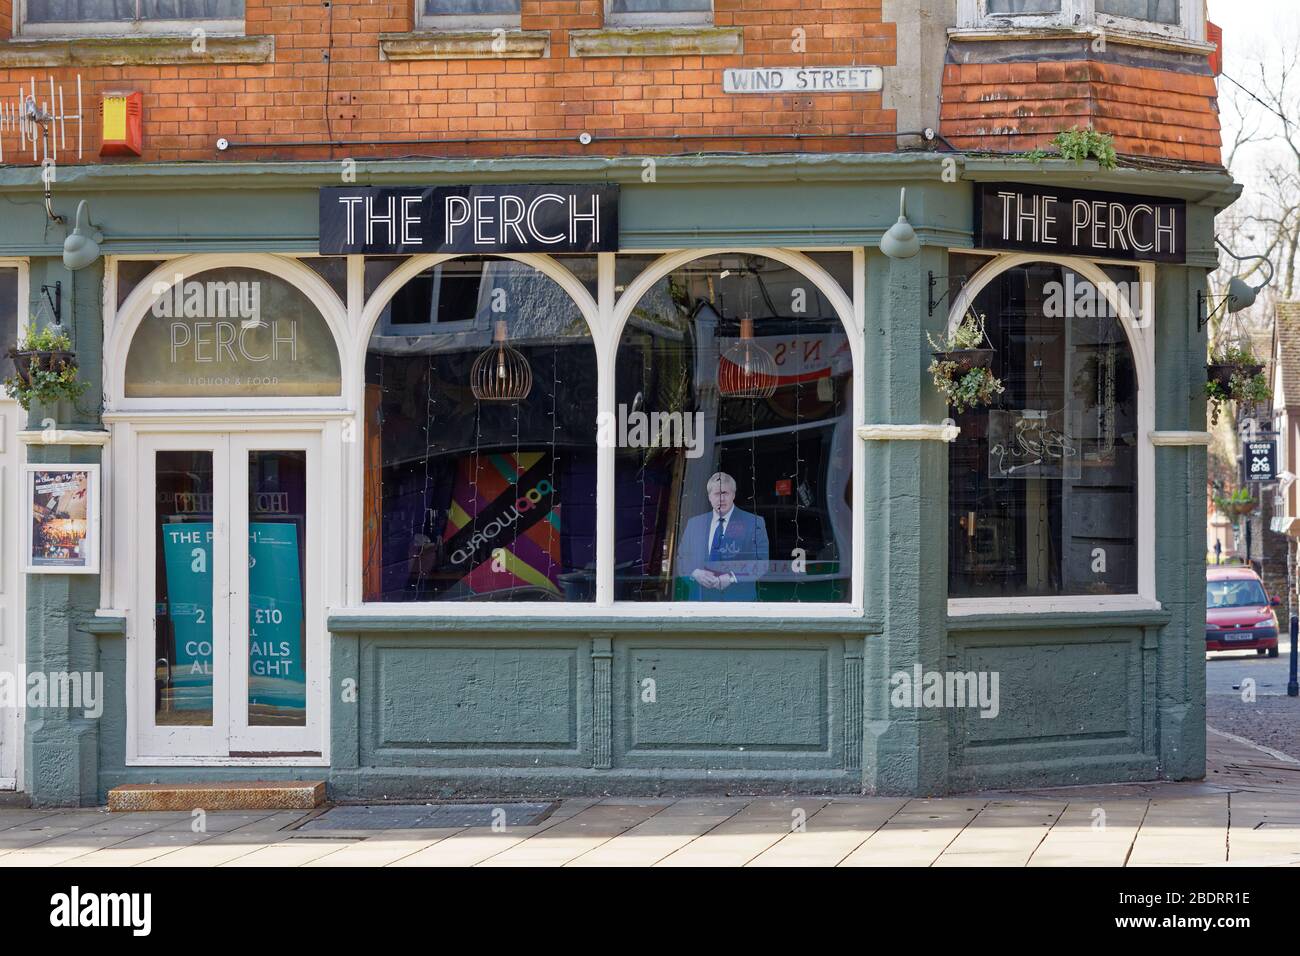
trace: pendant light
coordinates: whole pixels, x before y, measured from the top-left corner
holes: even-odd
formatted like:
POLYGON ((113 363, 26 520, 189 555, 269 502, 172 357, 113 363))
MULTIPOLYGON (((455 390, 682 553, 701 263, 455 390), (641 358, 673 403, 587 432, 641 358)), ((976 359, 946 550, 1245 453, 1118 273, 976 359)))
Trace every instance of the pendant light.
POLYGON ((728 398, 768 399, 776 393, 778 374, 776 364, 770 353, 754 340, 752 318, 742 318, 740 324, 740 338, 730 346, 720 358, 718 370, 718 388, 720 396, 728 398))
POLYGON ((486 349, 475 359, 470 372, 470 387, 475 398, 484 402, 518 402, 527 398, 532 388, 532 372, 527 360, 518 350, 506 344, 506 321, 497 320, 494 329, 493 344, 486 349))

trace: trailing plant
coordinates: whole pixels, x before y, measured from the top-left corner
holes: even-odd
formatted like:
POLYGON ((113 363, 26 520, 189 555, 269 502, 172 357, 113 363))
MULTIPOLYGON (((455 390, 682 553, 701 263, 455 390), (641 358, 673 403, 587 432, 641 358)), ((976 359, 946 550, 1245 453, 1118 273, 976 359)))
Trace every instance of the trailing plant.
MULTIPOLYGON (((1059 133, 1050 141, 1063 159, 1081 162, 1092 158, 1104 169, 1115 169, 1118 165, 1118 157, 1113 138, 1110 134, 1101 133, 1090 127, 1082 128, 1076 127, 1059 133)), ((1049 154, 1041 148, 1037 148, 1026 154, 1027 158, 1034 163, 1041 163, 1049 154)))
POLYGON ((957 413, 992 403, 996 396, 1004 391, 1004 387, 991 368, 994 350, 986 347, 985 316, 968 311, 956 327, 939 340, 927 333, 934 356, 929 368, 935 387, 957 413))
POLYGON ((1250 403, 1265 402, 1272 398, 1271 389, 1263 372, 1264 364, 1258 361, 1247 339, 1239 343, 1216 346, 1212 352, 1205 387, 1212 425, 1217 425, 1222 406, 1225 402, 1250 403))
POLYGON ((1223 515, 1235 518, 1251 513, 1255 508, 1257 503, 1247 488, 1243 487, 1226 495, 1214 495, 1213 499, 1217 510, 1223 515))
POLYGON ((45 406, 53 405, 61 400, 75 401, 88 389, 88 383, 78 381, 76 359, 70 339, 65 331, 47 326, 39 330, 29 328, 24 337, 9 353, 15 364, 15 374, 4 380, 4 387, 8 395, 17 401, 24 410, 29 410, 33 401, 45 406))

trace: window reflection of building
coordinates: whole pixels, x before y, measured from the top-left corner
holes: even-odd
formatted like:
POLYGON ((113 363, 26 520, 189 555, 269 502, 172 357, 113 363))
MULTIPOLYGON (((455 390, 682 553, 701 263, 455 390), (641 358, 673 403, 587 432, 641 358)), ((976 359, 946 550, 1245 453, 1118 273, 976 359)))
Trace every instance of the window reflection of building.
MULTIPOLYGON (((1007 270, 993 279, 975 298, 970 311, 986 317, 986 331, 996 354, 993 370, 1006 388, 993 405, 956 416, 962 432, 950 449, 950 597, 977 597, 1133 593, 1137 586, 1137 389, 1133 358, 1114 297, 1136 287, 1134 269, 1112 268, 1110 296, 1067 268, 1041 263, 1007 270)), ((963 260, 950 271, 973 265, 963 260)))
POLYGON ((689 581, 673 574, 675 559, 688 520, 709 510, 705 483, 719 470, 736 478, 736 506, 763 519, 771 550, 767 568, 757 581, 758 601, 847 601, 851 535, 852 363, 849 343, 839 318, 807 278, 783 264, 754 256, 724 256, 694 261, 657 283, 634 309, 620 341, 615 390, 620 420, 640 414, 652 421, 674 415, 697 423, 694 447, 642 441, 630 428, 621 435, 616 464, 616 598, 624 600, 690 600, 695 594, 689 581), (741 335, 741 320, 752 319, 755 345, 766 350, 776 366, 777 386, 771 398, 729 397, 719 389, 719 362, 741 335))
POLYGON ((526 265, 511 260, 468 258, 449 261, 407 283, 386 309, 371 339, 366 364, 366 445, 365 598, 370 601, 474 600, 589 600, 594 586, 596 365, 590 333, 577 306, 557 283, 526 265), (532 383, 526 396, 512 401, 479 401, 470 387, 474 361, 493 345, 493 330, 502 321, 509 346, 527 361, 532 383))

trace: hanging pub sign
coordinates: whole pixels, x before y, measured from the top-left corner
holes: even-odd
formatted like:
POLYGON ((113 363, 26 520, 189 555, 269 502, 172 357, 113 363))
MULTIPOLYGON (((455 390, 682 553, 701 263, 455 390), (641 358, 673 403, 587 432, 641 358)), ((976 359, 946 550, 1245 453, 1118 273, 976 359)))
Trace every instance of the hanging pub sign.
POLYGON ((1184 201, 1062 188, 982 183, 975 186, 975 230, 980 247, 1134 261, 1181 263, 1186 262, 1186 205, 1184 201))
POLYGON ((1277 444, 1275 440, 1254 440, 1243 442, 1242 467, 1245 481, 1270 482, 1277 479, 1277 444))
POLYGON ((336 187, 320 189, 320 254, 526 253, 530 252, 561 253, 608 252, 618 250, 618 185, 487 185, 446 187, 336 187))

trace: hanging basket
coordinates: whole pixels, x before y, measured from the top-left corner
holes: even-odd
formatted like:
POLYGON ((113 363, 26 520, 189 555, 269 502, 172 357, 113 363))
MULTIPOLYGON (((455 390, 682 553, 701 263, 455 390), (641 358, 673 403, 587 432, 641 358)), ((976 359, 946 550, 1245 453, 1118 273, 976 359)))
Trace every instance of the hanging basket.
POLYGON ((1207 368, 1207 380, 1220 386, 1226 391, 1230 390, 1232 377, 1237 374, 1248 379, 1252 379, 1263 371, 1264 366, 1260 364, 1243 365, 1237 364, 1209 364, 1207 368))
POLYGON ((932 353, 935 359, 945 363, 950 362, 956 365, 955 377, 959 378, 976 368, 988 369, 992 367, 997 351, 993 349, 960 349, 962 350, 938 351, 932 353))
POLYGON ((1254 500, 1245 502, 1239 501, 1234 501, 1227 504, 1223 509, 1228 516, 1234 518, 1239 518, 1251 514, 1255 509, 1257 504, 1254 500))
POLYGON ((58 371, 64 369, 77 369, 75 351, 20 351, 11 347, 8 353, 14 364, 16 376, 25 387, 32 387, 32 374, 33 370, 58 371))

